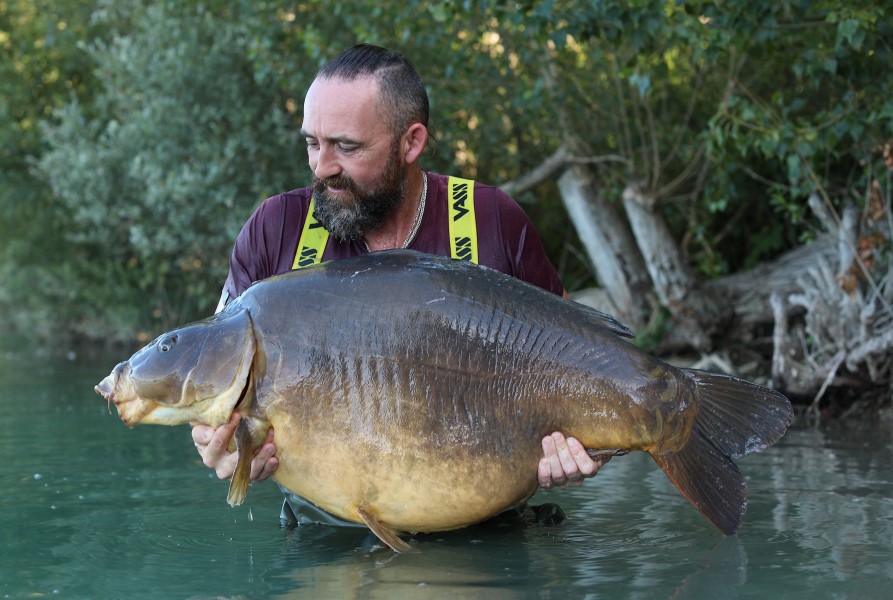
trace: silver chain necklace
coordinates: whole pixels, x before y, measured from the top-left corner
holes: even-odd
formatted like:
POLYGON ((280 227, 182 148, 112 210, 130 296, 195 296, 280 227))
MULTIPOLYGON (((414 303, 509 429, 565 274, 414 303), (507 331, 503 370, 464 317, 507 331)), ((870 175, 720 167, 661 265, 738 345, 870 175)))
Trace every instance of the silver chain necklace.
MULTIPOLYGON (((413 240, 420 227, 426 203, 427 193, 427 175, 423 170, 423 188, 416 216, 412 227, 401 247, 402 249, 406 249, 413 240)), ((364 238, 363 242, 367 252, 370 251, 368 243, 364 238)))
POLYGON ((402 245, 403 249, 407 248, 414 238, 417 233, 421 223, 427 196, 427 175, 422 171, 423 179, 423 188, 417 213, 411 230, 402 245))

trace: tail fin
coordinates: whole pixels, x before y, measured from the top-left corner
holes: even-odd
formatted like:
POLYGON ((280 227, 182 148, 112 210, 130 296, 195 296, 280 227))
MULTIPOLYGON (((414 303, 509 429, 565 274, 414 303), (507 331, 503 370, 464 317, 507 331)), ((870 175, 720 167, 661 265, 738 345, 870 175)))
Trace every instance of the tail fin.
POLYGON ((772 390, 734 377, 693 370, 684 370, 695 383, 699 410, 689 441, 678 451, 653 456, 655 461, 689 502, 726 535, 734 534, 741 526, 747 503, 745 479, 731 458, 761 451, 780 439, 792 422, 793 414, 791 404, 785 396, 772 390))

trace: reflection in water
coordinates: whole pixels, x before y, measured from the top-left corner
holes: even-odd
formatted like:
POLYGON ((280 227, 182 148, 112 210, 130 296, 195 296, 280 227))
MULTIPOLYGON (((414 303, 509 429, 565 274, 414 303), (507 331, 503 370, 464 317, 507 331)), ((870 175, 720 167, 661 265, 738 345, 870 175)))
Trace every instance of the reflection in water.
POLYGON ((774 486, 776 504, 772 511, 773 524, 777 538, 793 540, 804 553, 817 559, 800 565, 799 569, 820 574, 831 567, 838 580, 868 580, 875 577, 890 577, 890 566, 877 558, 890 556, 890 544, 893 539, 893 478, 890 473, 893 462, 893 436, 890 429, 864 422, 860 423, 837 423, 825 428, 797 429, 787 435, 784 452, 767 455, 764 459, 774 486))
MULTIPOLYGON (((474 541, 473 534, 449 533, 442 536, 425 536, 414 543, 419 553, 396 555, 384 548, 370 536, 363 547, 340 559, 323 564, 300 564, 290 572, 289 577, 296 587, 278 598, 304 598, 308 589, 321 597, 344 598, 413 598, 421 596, 428 598, 467 597, 517 598, 518 588, 512 581, 530 582, 531 563, 521 533, 503 534, 487 532, 496 535, 496 541, 474 541)), ((312 551, 313 545, 306 540, 305 531, 296 530, 296 538, 302 552, 312 551)))
POLYGON ((146 427, 128 431, 91 390, 116 357, 83 364, 17 352, 0 355, 0 402, 5 415, 0 421, 0 530, 0 597, 260 598, 342 597, 346 598, 485 597, 590 598, 881 597, 893 581, 893 449, 890 428, 876 422, 793 429, 774 449, 739 461, 750 487, 749 508, 741 533, 725 539, 685 501, 648 457, 639 453, 613 460, 596 478, 580 488, 541 494, 535 502, 559 502, 569 517, 560 526, 484 527, 414 537, 417 554, 395 555, 363 531, 312 527, 289 530, 278 527, 279 493, 273 484, 254 485, 245 506, 230 510, 225 501, 227 487, 199 465, 186 428, 146 427))
POLYGON ((700 556, 696 562, 698 567, 681 582, 670 597, 674 600, 683 600, 701 598, 736 598, 736 590, 747 582, 747 554, 738 535, 724 538, 714 547, 700 556))

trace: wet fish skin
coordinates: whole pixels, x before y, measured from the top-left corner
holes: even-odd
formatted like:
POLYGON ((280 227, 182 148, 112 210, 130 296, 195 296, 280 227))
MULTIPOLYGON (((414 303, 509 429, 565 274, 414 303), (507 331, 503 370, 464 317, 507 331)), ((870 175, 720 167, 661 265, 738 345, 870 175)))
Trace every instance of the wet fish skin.
MULTIPOLYGON (((146 403, 136 382, 143 367, 183 382, 182 367, 157 350, 164 339, 200 340, 205 385, 203 409, 188 408, 188 392, 172 400, 154 399, 165 419, 154 420, 150 410, 142 422, 173 422, 178 412, 190 411, 190 421, 219 420, 235 409, 244 415, 237 437, 241 457, 250 457, 273 425, 280 465, 274 477, 286 487, 340 517, 366 524, 394 549, 407 549, 393 532, 445 530, 472 524, 525 501, 537 490, 536 471, 542 437, 556 430, 578 438, 586 448, 648 451, 687 499, 724 533, 738 531, 746 505, 746 486, 732 458, 767 447, 780 438, 792 420, 791 405, 781 394, 735 378, 675 368, 644 353, 627 341, 632 332, 610 317, 491 270, 465 263, 407 251, 389 251, 333 262, 258 282, 217 316, 160 337, 139 360, 96 388, 106 396, 126 389, 135 398, 118 403, 119 413, 129 400, 146 403), (255 346, 249 359, 246 349, 210 341, 209 330, 233 330, 214 339, 243 339, 247 319, 255 346), (207 402, 219 390, 219 403, 207 402)), ((233 479, 229 500, 238 504, 247 492, 248 460, 244 460, 233 479)))

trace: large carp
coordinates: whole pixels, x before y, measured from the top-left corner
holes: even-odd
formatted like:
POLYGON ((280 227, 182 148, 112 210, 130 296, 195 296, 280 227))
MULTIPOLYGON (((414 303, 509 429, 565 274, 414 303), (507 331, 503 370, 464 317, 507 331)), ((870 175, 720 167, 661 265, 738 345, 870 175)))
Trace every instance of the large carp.
POLYGON ((290 490, 342 519, 365 524, 395 551, 409 548, 395 533, 449 530, 476 523, 526 501, 536 492, 541 438, 556 430, 579 439, 586 448, 611 454, 637 450, 648 452, 687 499, 725 535, 739 530, 746 506, 745 480, 731 458, 765 449, 783 435, 792 420, 792 406, 782 394, 733 377, 676 368, 647 355, 624 339, 632 333, 613 318, 498 272, 463 262, 407 251, 387 251, 326 263, 258 282, 216 315, 165 334, 120 364, 96 387, 128 426, 144 423, 175 425, 193 422, 219 427, 237 410, 243 416, 235 436, 240 456, 227 499, 233 506, 242 502, 248 491, 250 459, 272 425, 275 430, 279 466, 273 478, 290 490))

